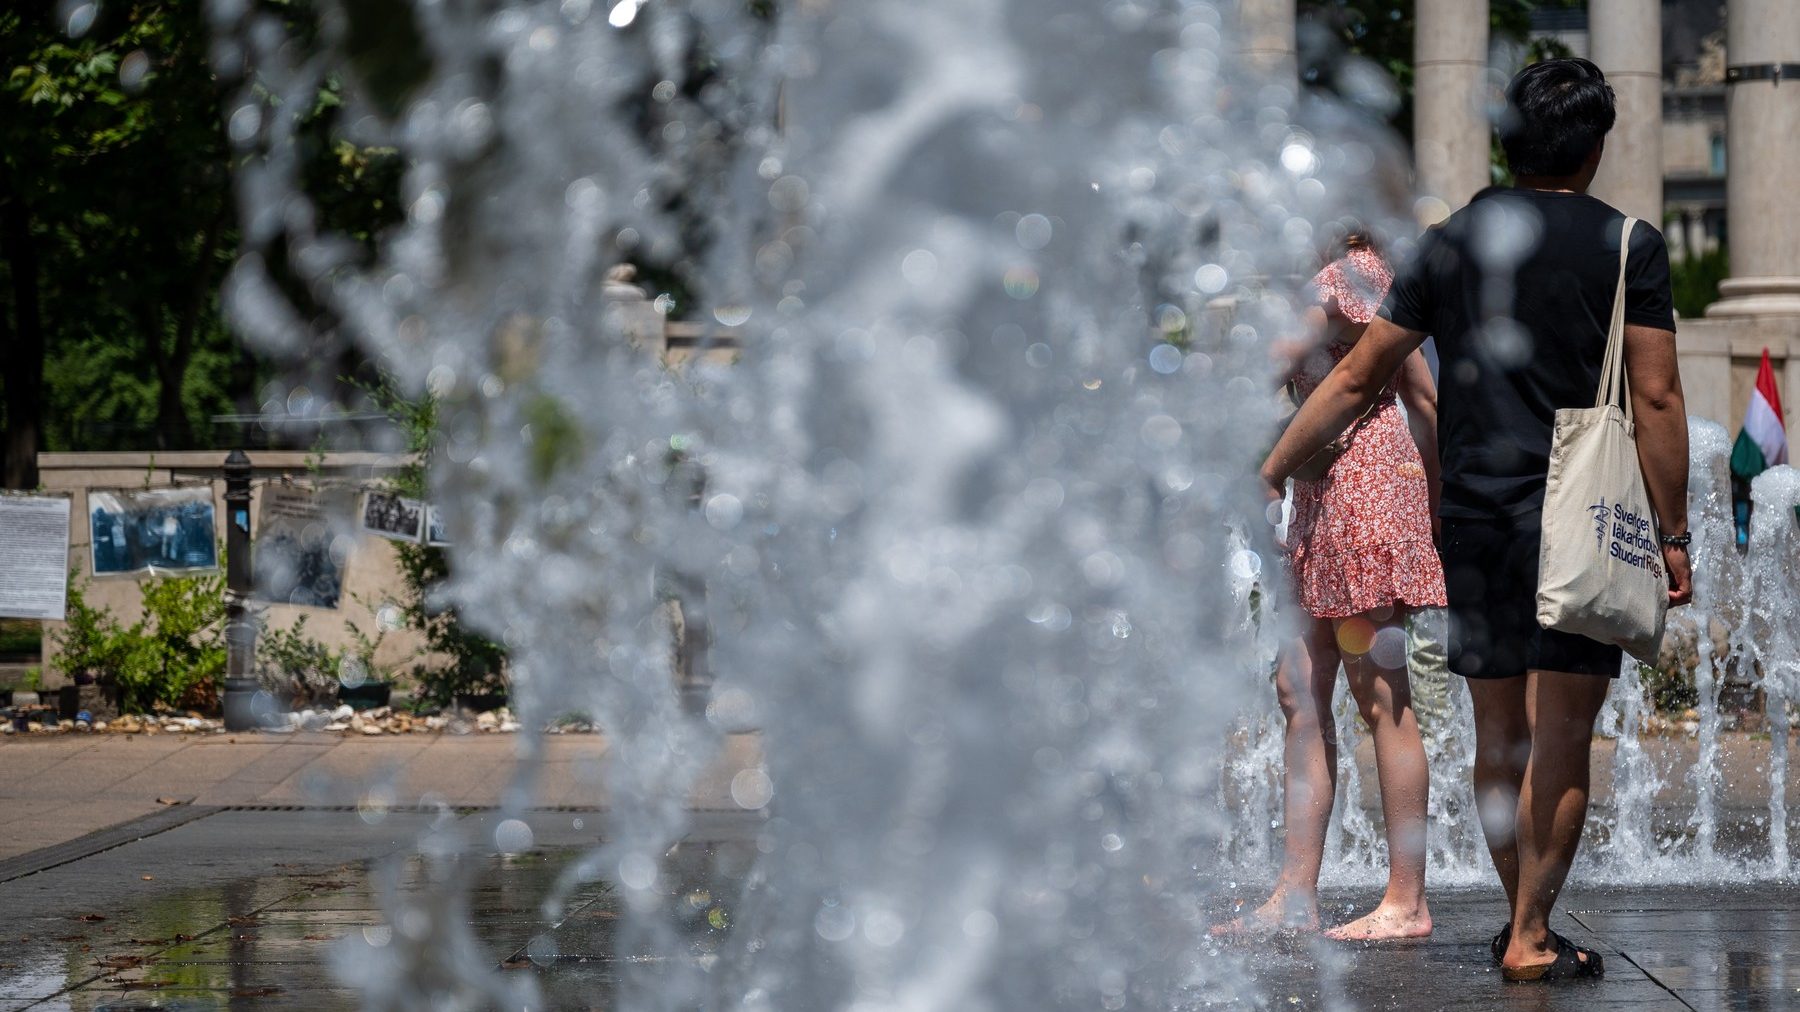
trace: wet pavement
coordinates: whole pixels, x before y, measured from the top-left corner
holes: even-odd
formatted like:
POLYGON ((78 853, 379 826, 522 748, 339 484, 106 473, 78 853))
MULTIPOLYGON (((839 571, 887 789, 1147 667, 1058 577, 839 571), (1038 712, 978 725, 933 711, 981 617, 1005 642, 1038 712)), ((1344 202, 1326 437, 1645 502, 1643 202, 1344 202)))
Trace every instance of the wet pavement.
MULTIPOLYGON (((609 1009, 617 982, 617 898, 604 880, 577 881, 552 917, 542 901, 601 834, 602 814, 568 810, 531 813, 527 835, 489 810, 388 811, 200 808, 75 848, 28 855, 36 866, 13 864, 0 883, 0 1010, 241 1009, 352 1009, 362 1000, 335 972, 348 959, 379 951, 397 938, 380 898, 392 888, 402 908, 437 896, 418 857, 400 857, 432 823, 477 848, 468 904, 455 913, 470 927, 475 954, 502 974, 533 974, 550 1009, 609 1009), (523 852, 505 856, 492 853, 499 839, 511 839, 523 852)), ((1498 890, 1439 890, 1432 899, 1437 932, 1425 942, 1371 948, 1315 942, 1263 948, 1233 947, 1209 957, 1241 960, 1265 997, 1261 1008, 1332 1008, 1328 988, 1355 1009, 1800 1009, 1800 883, 1708 887, 1573 888, 1556 927, 1607 956, 1606 980, 1555 985, 1507 985, 1487 960, 1486 943, 1503 917, 1498 890)), ((727 883, 750 861, 754 816, 698 814, 691 838, 669 856, 664 869, 687 905, 685 958, 704 961, 730 933, 730 886, 711 884, 720 865, 727 883)), ((1362 891, 1327 896, 1333 914, 1368 905, 1374 897, 1362 891)))
MULTIPOLYGON (((1430 940, 1367 947, 1318 941, 1251 950, 1236 945, 1226 952, 1244 958, 1272 1008, 1326 1008, 1322 980, 1334 980, 1352 1008, 1372 1010, 1683 1010, 1800 1010, 1800 885, 1788 883, 1698 887, 1571 888, 1552 925, 1570 940, 1603 953, 1606 972, 1604 980, 1538 984, 1506 984, 1488 956, 1488 943, 1507 917, 1500 889, 1439 891, 1430 898, 1435 930, 1430 940)), ((1365 910, 1378 896, 1363 892, 1328 896, 1328 905, 1348 919, 1350 909, 1365 910)))

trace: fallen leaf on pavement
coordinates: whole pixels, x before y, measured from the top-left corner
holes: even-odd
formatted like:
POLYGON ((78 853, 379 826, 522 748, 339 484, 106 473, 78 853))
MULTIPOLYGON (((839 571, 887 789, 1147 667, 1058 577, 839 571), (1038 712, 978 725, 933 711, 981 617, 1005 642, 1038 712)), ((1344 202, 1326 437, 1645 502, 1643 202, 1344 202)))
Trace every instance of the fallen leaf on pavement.
POLYGON ((128 955, 116 955, 102 958, 95 961, 95 965, 111 969, 130 969, 140 966, 145 962, 147 957, 127 954, 128 955))
POLYGON ((154 876, 146 874, 141 876, 141 880, 146 881, 150 881, 154 880, 154 876))
POLYGON ((85 922, 101 922, 107 919, 104 915, 94 914, 89 914, 79 915, 78 919, 85 922))
POLYGON ((164 796, 156 799, 156 803, 166 806, 175 806, 185 803, 182 799, 164 796))

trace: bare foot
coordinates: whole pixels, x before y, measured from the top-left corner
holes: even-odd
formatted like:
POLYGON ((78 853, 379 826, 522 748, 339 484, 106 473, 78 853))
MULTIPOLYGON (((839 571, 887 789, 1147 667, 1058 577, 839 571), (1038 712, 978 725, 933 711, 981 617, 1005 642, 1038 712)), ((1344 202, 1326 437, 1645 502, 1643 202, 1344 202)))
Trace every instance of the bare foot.
POLYGON ((1384 903, 1365 916, 1323 932, 1326 938, 1342 941, 1373 941, 1430 937, 1433 927, 1428 908, 1422 903, 1415 908, 1384 903))
POLYGON ((1252 912, 1212 927, 1208 933, 1215 938, 1307 933, 1318 931, 1319 921, 1316 901, 1308 901, 1278 893, 1252 912))

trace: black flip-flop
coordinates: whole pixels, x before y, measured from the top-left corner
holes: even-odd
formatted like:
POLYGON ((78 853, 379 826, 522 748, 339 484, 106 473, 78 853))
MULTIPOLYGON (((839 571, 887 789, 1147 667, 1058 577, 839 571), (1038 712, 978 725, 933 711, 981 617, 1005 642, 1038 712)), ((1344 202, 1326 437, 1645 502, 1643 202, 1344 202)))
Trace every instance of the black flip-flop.
POLYGON ((1554 982, 1573 979, 1602 977, 1604 973, 1603 959, 1598 952, 1578 946, 1552 931, 1551 938, 1555 946, 1556 956, 1552 962, 1528 967, 1502 967, 1503 978, 1509 982, 1554 982))
POLYGON ((1502 965, 1504 954, 1510 943, 1512 928, 1509 921, 1494 937, 1491 941, 1490 948, 1493 963, 1497 966, 1502 965))

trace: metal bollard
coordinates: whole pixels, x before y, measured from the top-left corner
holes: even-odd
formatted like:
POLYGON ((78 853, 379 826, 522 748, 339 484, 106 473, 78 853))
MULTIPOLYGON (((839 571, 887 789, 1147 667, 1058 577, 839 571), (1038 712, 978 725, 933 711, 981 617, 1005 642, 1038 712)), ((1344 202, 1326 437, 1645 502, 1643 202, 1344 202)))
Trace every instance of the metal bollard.
POLYGON ((252 702, 259 688, 255 672, 256 625, 246 605, 253 588, 250 521, 251 481, 251 462, 242 450, 232 450, 223 464, 226 486, 225 498, 228 521, 226 541, 227 559, 227 584, 225 592, 227 664, 223 695, 224 723, 228 731, 250 730, 258 725, 252 702))

